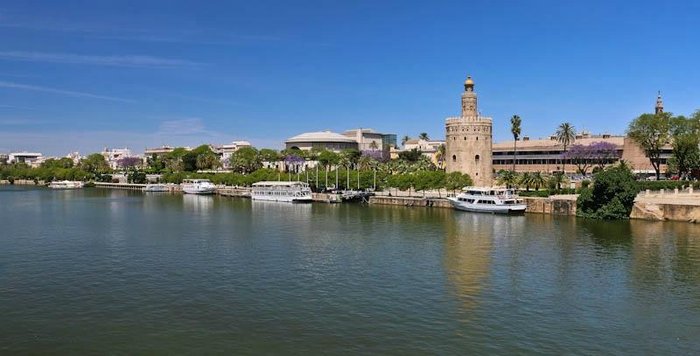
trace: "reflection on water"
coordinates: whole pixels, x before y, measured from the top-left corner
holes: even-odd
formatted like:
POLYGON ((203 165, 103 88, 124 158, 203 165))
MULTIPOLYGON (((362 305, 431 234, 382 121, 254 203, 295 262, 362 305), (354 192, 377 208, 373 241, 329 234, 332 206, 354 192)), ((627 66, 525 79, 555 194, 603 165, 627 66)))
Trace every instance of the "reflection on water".
POLYGON ((451 210, 342 204, 293 204, 180 194, 147 195, 139 192, 96 189, 65 191, 0 186, 0 354, 163 353, 213 353, 228 350, 236 354, 337 354, 694 354, 700 347, 700 225, 632 221, 602 222, 535 214, 511 217, 457 212, 451 210))
POLYGON ((211 195, 182 194, 182 197, 185 210, 190 211, 194 211, 198 213, 207 213, 212 209, 214 205, 214 201, 215 197, 211 195))
POLYGON ((463 309, 465 311, 475 308, 480 300, 480 292, 488 282, 494 245, 498 240, 502 244, 506 245, 510 244, 512 239, 516 239, 522 235, 525 223, 525 216, 505 216, 456 212, 454 218, 446 220, 445 235, 445 257, 444 262, 448 278, 456 292, 457 297, 461 300, 463 309))

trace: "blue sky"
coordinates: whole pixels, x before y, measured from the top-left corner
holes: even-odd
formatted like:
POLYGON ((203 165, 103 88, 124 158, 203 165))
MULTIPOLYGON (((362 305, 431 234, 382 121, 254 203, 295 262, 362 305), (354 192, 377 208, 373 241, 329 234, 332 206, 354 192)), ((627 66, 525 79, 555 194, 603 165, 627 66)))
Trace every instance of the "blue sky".
POLYGON ((463 81, 468 73, 475 79, 481 113, 493 117, 495 141, 509 138, 509 117, 516 112, 523 118, 523 134, 533 137, 548 136, 563 120, 595 133, 623 133, 630 119, 653 109, 657 89, 663 92, 666 110, 686 115, 700 108, 700 25, 700 2, 690 1, 306 1, 33 1, 0 1, 0 152, 30 150, 62 155, 77 149, 86 154, 107 147, 129 147, 138 152, 147 146, 222 143, 245 138, 257 146, 280 148, 285 138, 306 131, 368 127, 402 136, 428 132, 432 138, 444 138, 444 117, 458 115, 463 81))

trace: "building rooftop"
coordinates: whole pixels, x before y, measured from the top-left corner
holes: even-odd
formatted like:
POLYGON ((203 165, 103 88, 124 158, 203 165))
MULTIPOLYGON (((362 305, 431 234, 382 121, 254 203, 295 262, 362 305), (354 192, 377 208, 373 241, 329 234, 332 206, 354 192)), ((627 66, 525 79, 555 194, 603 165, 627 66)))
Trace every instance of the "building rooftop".
POLYGON ((286 141, 287 143, 300 142, 340 142, 355 143, 356 141, 352 138, 330 131, 319 131, 317 132, 310 132, 304 133, 294 136, 290 138, 286 141))
MULTIPOLYGON (((557 148, 562 146, 555 138, 548 138, 530 139, 525 136, 517 143, 517 150, 526 149, 557 148)), ((595 135, 593 136, 589 135, 585 137, 577 137, 573 144, 589 145, 598 142, 608 142, 621 147, 624 145, 624 136, 602 135, 595 135)), ((497 142, 493 144, 493 150, 513 150, 513 140, 497 142)))

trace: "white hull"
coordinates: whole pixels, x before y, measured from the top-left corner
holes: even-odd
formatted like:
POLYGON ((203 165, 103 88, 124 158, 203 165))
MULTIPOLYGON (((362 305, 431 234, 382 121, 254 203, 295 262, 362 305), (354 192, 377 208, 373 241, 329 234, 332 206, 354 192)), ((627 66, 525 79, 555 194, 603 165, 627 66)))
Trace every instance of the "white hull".
POLYGON ((205 195, 214 194, 216 190, 216 186, 209 181, 205 179, 193 179, 189 180, 185 180, 181 185, 183 192, 187 194, 192 194, 205 195))
POLYGON ((251 195, 251 199, 261 201, 270 201, 296 203, 312 202, 312 193, 307 183, 290 181, 286 182, 263 181, 253 184, 251 195))
POLYGON ((153 184, 155 185, 148 185, 145 187, 143 189, 144 192, 169 192, 170 190, 171 189, 167 186, 165 185, 153 184))
POLYGON ((255 194, 250 197, 254 200, 263 201, 289 202, 292 203, 297 203, 312 202, 312 197, 310 196, 297 197, 289 196, 273 196, 255 195, 255 194))
POLYGON ((455 209, 464 211, 473 212, 485 213, 498 214, 520 214, 524 213, 526 209, 526 205, 522 204, 504 205, 497 205, 473 203, 468 203, 460 201, 454 198, 448 198, 452 205, 455 209))
POLYGON ((53 182, 48 185, 49 188, 54 189, 76 189, 83 188, 83 182, 75 181, 59 181, 57 182, 53 182))
POLYGON ((214 194, 215 192, 215 188, 199 188, 195 187, 191 188, 185 187, 187 188, 183 188, 183 192, 187 194, 196 194, 203 195, 214 194))

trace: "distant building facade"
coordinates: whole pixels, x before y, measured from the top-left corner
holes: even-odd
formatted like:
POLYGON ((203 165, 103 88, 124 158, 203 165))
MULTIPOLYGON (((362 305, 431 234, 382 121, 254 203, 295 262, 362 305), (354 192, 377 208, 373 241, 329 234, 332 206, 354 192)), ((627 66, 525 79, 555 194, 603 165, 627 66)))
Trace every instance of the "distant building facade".
POLYGON ((417 150, 432 161, 436 166, 441 166, 443 160, 444 162, 444 157, 439 157, 440 146, 445 145, 447 142, 440 140, 434 140, 412 139, 408 139, 404 144, 404 151, 417 150))
POLYGON ((377 132, 372 129, 354 129, 343 132, 344 136, 354 139, 357 142, 359 151, 381 151, 383 157, 388 159, 390 155, 390 151, 392 147, 396 147, 396 134, 386 134, 377 132))
POLYGON ((285 141, 285 147, 288 149, 298 149, 306 151, 309 151, 313 149, 322 150, 324 149, 335 152, 340 152, 347 149, 359 149, 359 145, 355 137, 350 137, 330 131, 320 131, 318 132, 308 132, 297 135, 290 138, 285 141))
POLYGON ((127 148, 109 148, 105 147, 101 153, 107 162, 111 169, 115 169, 119 168, 119 161, 124 158, 137 157, 132 155, 131 151, 127 148))
POLYGON ((9 153, 7 162, 10 164, 15 163, 24 163, 29 165, 33 167, 40 165, 43 160, 43 156, 42 153, 34 152, 15 152, 15 153, 9 153))
POLYGON ((462 108, 461 116, 446 118, 446 172, 460 172, 469 174, 475 186, 491 186, 493 182, 492 149, 492 119, 480 115, 477 108, 477 96, 474 90, 474 82, 471 77, 467 77, 464 86, 464 91, 461 98, 462 108))
POLYGON ((249 141, 233 141, 231 143, 213 147, 212 150, 219 155, 220 159, 224 166, 224 168, 230 168, 230 165, 228 163, 233 153, 244 147, 252 147, 249 141))

